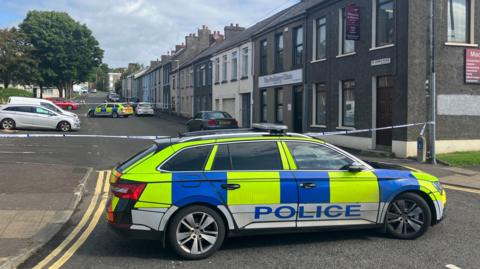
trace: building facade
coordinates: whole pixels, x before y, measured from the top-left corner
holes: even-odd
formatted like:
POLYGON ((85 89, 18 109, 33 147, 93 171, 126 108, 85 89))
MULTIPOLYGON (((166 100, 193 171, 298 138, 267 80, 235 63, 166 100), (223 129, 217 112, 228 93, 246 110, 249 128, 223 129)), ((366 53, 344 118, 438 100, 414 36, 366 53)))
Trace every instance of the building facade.
POLYGON ((121 73, 108 73, 108 89, 110 92, 114 92, 115 90, 115 83, 121 79, 121 73))

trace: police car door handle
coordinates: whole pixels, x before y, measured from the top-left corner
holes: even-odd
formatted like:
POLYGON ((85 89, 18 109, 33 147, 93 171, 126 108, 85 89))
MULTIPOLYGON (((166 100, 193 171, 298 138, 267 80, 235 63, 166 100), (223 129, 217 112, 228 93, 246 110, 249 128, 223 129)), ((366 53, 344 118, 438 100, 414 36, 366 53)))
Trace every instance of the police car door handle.
POLYGON ((240 185, 238 184, 223 184, 220 186, 224 189, 229 190, 235 190, 240 188, 240 185))
POLYGON ((311 189, 316 188, 316 184, 314 183, 300 183, 300 187, 306 189, 311 189))

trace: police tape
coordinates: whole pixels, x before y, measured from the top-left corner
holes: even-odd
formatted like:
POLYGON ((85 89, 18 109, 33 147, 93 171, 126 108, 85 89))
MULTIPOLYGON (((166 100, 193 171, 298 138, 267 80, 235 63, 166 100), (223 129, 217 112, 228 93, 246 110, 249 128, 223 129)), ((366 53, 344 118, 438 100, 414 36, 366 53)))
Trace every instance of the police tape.
MULTIPOLYGON (((147 136, 116 135, 97 135, 75 134, 0 134, 0 138, 101 138, 124 139, 128 139, 153 140, 166 138, 170 138, 172 136, 157 136, 153 135, 147 136)), ((419 126, 423 126, 421 132, 422 136, 425 129, 428 124, 433 124, 433 122, 425 122, 421 123, 415 123, 375 128, 352 130, 346 130, 330 132, 312 132, 304 133, 304 135, 317 138, 318 137, 337 135, 344 135, 370 132, 381 131, 412 127, 419 126)), ((224 130, 227 132, 232 130, 224 130)))

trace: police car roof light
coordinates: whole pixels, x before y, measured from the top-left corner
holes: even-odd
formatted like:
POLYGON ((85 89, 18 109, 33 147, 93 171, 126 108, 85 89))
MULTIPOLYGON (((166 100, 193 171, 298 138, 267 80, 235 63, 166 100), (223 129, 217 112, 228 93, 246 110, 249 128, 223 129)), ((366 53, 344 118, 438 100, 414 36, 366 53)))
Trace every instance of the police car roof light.
POLYGON ((286 132, 288 129, 288 127, 284 125, 275 124, 269 123, 255 123, 253 124, 252 125, 252 129, 255 130, 266 131, 272 134, 278 135, 279 134, 286 134, 286 132))

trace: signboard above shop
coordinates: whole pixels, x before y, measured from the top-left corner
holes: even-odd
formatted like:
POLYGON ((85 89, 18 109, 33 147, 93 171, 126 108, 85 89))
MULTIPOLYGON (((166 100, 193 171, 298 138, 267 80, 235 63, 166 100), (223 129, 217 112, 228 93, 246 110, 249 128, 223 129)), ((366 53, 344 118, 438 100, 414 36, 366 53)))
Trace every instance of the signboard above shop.
POLYGON ((345 22, 346 32, 346 39, 349 40, 360 40, 360 6, 359 6, 355 4, 351 4, 345 7, 345 13, 346 19, 345 17, 346 24, 345 22))
POLYGON ((480 49, 466 49, 465 64, 465 82, 469 84, 480 84, 480 49))
POLYGON ((280 73, 259 77, 259 88, 273 87, 277 86, 294 84, 301 83, 303 82, 302 69, 298 69, 296 70, 280 73))

